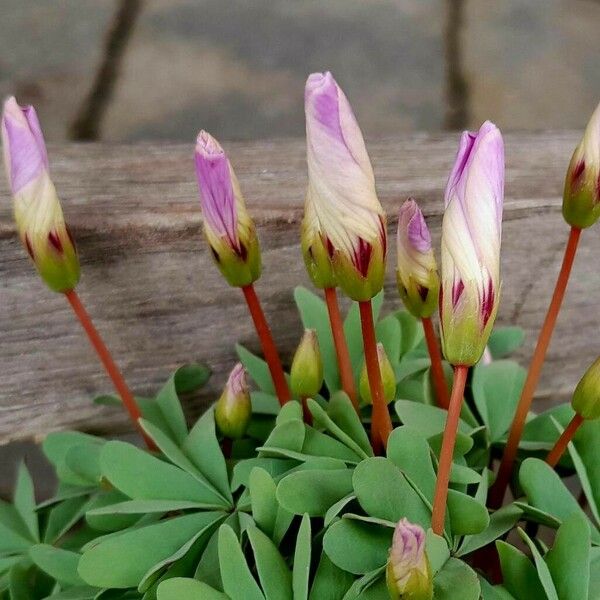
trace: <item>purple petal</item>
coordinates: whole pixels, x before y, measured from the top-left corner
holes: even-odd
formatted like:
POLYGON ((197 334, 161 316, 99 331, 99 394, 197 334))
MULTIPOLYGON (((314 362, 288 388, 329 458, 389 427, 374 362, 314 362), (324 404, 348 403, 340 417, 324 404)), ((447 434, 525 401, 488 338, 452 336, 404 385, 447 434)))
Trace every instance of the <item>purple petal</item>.
POLYGON ((229 161, 223 150, 216 140, 205 131, 201 131, 197 138, 195 154, 195 159, 197 178, 200 191, 200 198, 203 213, 209 227, 215 231, 217 235, 227 237, 232 247, 237 247, 237 214, 229 161))
POLYGON ((227 382, 227 386, 232 394, 235 395, 247 392, 247 386, 245 370, 242 364, 238 362, 233 368, 230 374, 227 382))
POLYGON ((428 253, 431 249, 431 236, 422 213, 418 205, 414 199, 410 198, 402 205, 399 215, 398 234, 400 237, 405 230, 408 241, 412 248, 421 253, 428 253))
POLYGON ((5 101, 2 122, 2 135, 5 161, 13 195, 17 193, 25 186, 40 175, 43 171, 48 169, 48 159, 42 132, 35 110, 32 106, 21 108, 13 96, 5 101))

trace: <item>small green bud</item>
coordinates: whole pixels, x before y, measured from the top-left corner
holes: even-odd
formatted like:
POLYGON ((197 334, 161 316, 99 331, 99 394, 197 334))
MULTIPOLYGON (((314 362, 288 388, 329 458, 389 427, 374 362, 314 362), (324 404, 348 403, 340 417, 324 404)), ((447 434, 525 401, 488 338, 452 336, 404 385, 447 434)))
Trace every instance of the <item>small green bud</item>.
POLYGON ((311 329, 307 329, 304 333, 293 359, 290 374, 290 380, 292 392, 296 397, 314 397, 319 391, 323 383, 323 368, 318 339, 315 330, 311 329))
POLYGON ((587 228, 594 224, 600 216, 600 104, 592 116, 587 126, 583 137, 573 154, 568 168, 564 187, 562 211, 565 219, 569 225, 578 228, 587 228))
POLYGON ((237 363, 231 372, 223 392, 216 404, 215 409, 215 422, 220 432, 226 437, 232 439, 239 439, 244 436, 250 420, 252 411, 251 401, 246 380, 244 368, 241 363, 237 363))
POLYGON ((587 420, 591 420, 600 418, 600 358, 598 358, 588 369, 578 384, 574 392, 572 399, 572 407, 576 413, 587 420))
POLYGON ((426 536, 424 531, 420 526, 410 523, 407 519, 403 519, 397 523, 394 533, 386 570, 386 580, 389 593, 392 600, 433 600, 433 583, 429 561, 425 549, 426 536))
POLYGON ((307 194, 304 217, 302 222, 301 231, 301 248, 307 272, 315 287, 322 289, 336 287, 336 280, 330 255, 325 245, 324 239, 320 230, 313 203, 310 198, 310 194, 307 194))
MULTIPOLYGON (((385 399, 388 404, 395 399, 396 389, 396 382, 394 370, 388 358, 383 345, 380 343, 377 344, 377 353, 385 399)), ((372 404, 372 399, 366 364, 364 361, 359 382, 359 391, 361 399, 364 404, 372 404)))

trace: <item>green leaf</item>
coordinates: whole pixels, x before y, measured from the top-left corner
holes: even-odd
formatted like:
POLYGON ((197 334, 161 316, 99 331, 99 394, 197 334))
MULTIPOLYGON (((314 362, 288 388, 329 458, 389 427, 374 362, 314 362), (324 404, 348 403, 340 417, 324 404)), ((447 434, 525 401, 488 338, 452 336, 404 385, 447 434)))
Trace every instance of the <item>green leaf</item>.
POLYGON ((100 444, 88 444, 80 444, 72 446, 67 452, 65 457, 64 462, 69 469, 83 480, 87 482, 88 485, 99 486, 102 476, 99 462, 99 458, 102 447, 100 444))
POLYGON ((510 530, 518 521, 522 514, 522 510, 514 504, 509 504, 492 513, 490 518, 488 527, 479 534, 466 536, 463 541, 456 556, 463 556, 483 547, 497 539, 510 530))
POLYGON ((431 450, 425 437, 416 429, 405 426, 394 428, 388 440, 387 449, 387 457, 408 476, 418 487, 427 499, 432 500, 436 481, 436 475, 431 458, 431 450))
POLYGON ((211 375, 211 369, 205 365, 191 363, 180 367, 174 374, 174 382, 177 393, 182 394, 193 392, 207 383, 211 375))
POLYGON ((323 456, 336 458, 351 464, 357 464, 362 459, 356 453, 338 440, 311 427, 307 426, 305 429, 305 439, 301 452, 307 455, 319 457, 323 456))
POLYGON ((506 327, 495 327, 488 340, 488 347, 494 359, 498 359, 510 354, 520 347, 523 343, 525 338, 525 333, 522 328, 515 326, 510 326, 506 327))
POLYGON ((250 571, 235 533, 229 525, 222 525, 219 530, 218 543, 218 548, 220 571, 225 593, 233 600, 266 600, 250 571))
POLYGON ((393 533, 392 529, 360 521, 343 518, 331 525, 327 530, 323 539, 323 548, 330 560, 340 568, 351 573, 361 575, 379 568, 386 564, 393 533))
POLYGON ((228 600, 228 596, 214 589, 202 582, 189 578, 175 577, 164 581, 158 586, 157 595, 158 600, 228 600))
POLYGON ((296 420, 287 421, 275 427, 261 448, 259 456, 263 456, 267 453, 271 453, 271 449, 285 449, 297 452, 301 452, 305 436, 305 427, 303 422, 296 420))
POLYGON ((513 504, 523 511, 523 518, 527 521, 540 524, 557 530, 561 523, 560 519, 540 509, 521 501, 517 501, 513 504))
POLYGON ((575 514, 567 519, 558 530, 552 549, 548 553, 545 557, 559 600, 571 600, 586 599, 588 595, 590 566, 590 528, 588 522, 580 515, 575 514))
POLYGON ((546 598, 545 592, 537 573, 536 569, 526 555, 516 548, 505 542, 497 539, 496 546, 498 551, 503 577, 503 584, 509 593, 513 595, 516 600, 529 600, 546 598))
POLYGON ((26 549, 34 542, 29 531, 15 507, 1 500, 0 501, 0 553, 5 554, 10 554, 28 550, 26 549))
POLYGON ((581 465, 574 458, 574 462, 584 490, 592 511, 596 520, 596 524, 600 527, 600 461, 598 461, 597 450, 600 446, 600 420, 585 421, 575 436, 574 441, 574 445, 581 460, 581 465), (585 469, 585 476, 582 475, 585 469))
POLYGON ((337 357, 335 349, 327 307, 322 299, 304 287, 299 286, 294 289, 294 297, 304 328, 316 330, 323 364, 323 374, 328 390, 332 392, 341 389, 340 379, 337 362, 337 357))
POLYGON ((232 491, 236 491, 242 486, 248 487, 249 483, 250 474, 254 467, 259 467, 266 470, 275 480, 298 465, 299 461, 279 458, 251 458, 239 462, 234 466, 231 487, 232 491))
POLYGON ((193 501, 204 505, 208 508, 218 508, 227 506, 218 493, 203 485, 189 473, 168 464, 129 444, 118 441, 110 441, 104 447, 101 454, 101 465, 104 475, 114 486, 132 499, 147 500, 182 500, 193 501), (139 477, 142 473, 150 476, 139 477))
POLYGON ((430 511, 421 498, 408 482, 404 475, 392 461, 386 458, 374 457, 362 461, 356 468, 352 479, 354 492, 361 506, 368 515, 389 521, 396 522, 404 517, 413 523, 417 523, 424 527, 429 527, 431 519, 430 511))
POLYGON ((108 505, 92 509, 87 512, 87 516, 112 515, 142 515, 152 513, 164 513, 195 509, 195 510, 202 509, 203 505, 195 502, 171 500, 129 500, 108 505))
POLYGON ((526 376, 526 370, 514 361, 504 360, 499 360, 486 365, 480 364, 474 370, 472 382, 472 390, 475 404, 483 420, 490 432, 492 442, 499 441, 504 436, 510 427, 526 376))
MULTIPOLYGON (((585 515, 578 503, 553 469, 543 461, 535 458, 528 458, 522 463, 519 473, 519 481, 529 501, 533 506, 551 514, 562 522, 574 514, 585 515)), ((592 528, 592 540, 596 543, 600 543, 600 534, 596 528, 592 528)))
POLYGON ((22 461, 19 466, 14 496, 14 506, 25 524, 33 540, 39 541, 39 530, 37 517, 35 496, 32 478, 25 464, 22 461))
MULTIPOLYGON (((348 396, 343 392, 339 392, 332 395, 327 406, 327 413, 333 423, 354 442, 358 445, 363 452, 359 456, 364 457, 373 455, 373 451, 368 436, 359 416, 356 412, 348 396)), ((338 439, 347 445, 346 438, 341 439, 338 435, 338 439)))
POLYGON ((376 324, 375 330, 377 342, 382 343, 386 354, 392 366, 397 364, 400 360, 401 340, 401 328, 400 323, 394 315, 388 315, 376 324))
POLYGON ((88 584, 100 587, 125 588, 137 586, 147 572, 155 565, 175 553, 200 531, 209 528, 225 515, 221 512, 200 512, 175 518, 111 535, 95 543, 83 553, 79 563, 79 574, 88 584))
POLYGON ((401 310, 393 314, 401 326, 401 356, 403 356, 418 346, 422 342, 424 335, 423 329, 418 320, 405 310, 401 310))
POLYGON ((533 556, 539 579, 545 592, 545 594, 548 600, 559 600, 549 569, 533 540, 527 535, 523 529, 518 528, 518 532, 529 548, 533 556))
POLYGON ((263 533, 255 527, 249 527, 247 530, 248 537, 253 550, 258 574, 259 578, 266 600, 292 600, 293 596, 292 591, 292 576, 283 558, 271 540, 263 533))
POLYGON ((432 576, 435 576, 445 564, 450 557, 450 552, 446 540, 441 536, 436 535, 429 527, 426 534, 426 551, 430 564, 432 576))
POLYGON ((80 554, 68 551, 45 544, 38 544, 30 548, 29 552, 29 556, 38 567, 59 582, 71 585, 83 585, 83 581, 77 572, 80 554))
POLYGON ((590 551, 590 576, 589 587, 588 600, 594 600, 600 597, 600 547, 592 547, 590 551))
POLYGON ((275 390, 267 363, 263 360, 249 351, 242 345, 236 343, 236 351, 239 359, 242 363, 244 367, 260 390, 269 394, 276 395, 275 390))
MULTIPOLYGON (((419 403, 407 400, 397 400, 395 404, 396 413, 403 424, 417 430, 427 438, 437 435, 444 431, 447 415, 447 411, 438 407, 419 403)), ((460 419, 459 422, 459 432, 467 435, 474 429, 460 419)))
POLYGON ((272 478, 264 469, 256 467, 251 471, 249 481, 249 487, 252 504, 252 515, 256 523, 265 534, 272 538, 275 527, 279 505, 276 498, 276 485, 272 478))
POLYGON ((324 470, 320 469, 314 469, 303 471, 298 471, 287 475, 278 483, 276 496, 279 502, 284 508, 293 513, 299 515, 306 513, 310 516, 324 516, 329 508, 336 502, 349 494, 352 490, 352 471, 347 469, 324 470))
POLYGON ((515 600, 513 596, 502 586, 497 585, 493 586, 489 583, 487 581, 483 576, 479 576, 480 583, 481 587, 482 596, 482 600, 515 600))
POLYGON ((454 535, 472 535, 480 533, 488 527, 490 521, 488 512, 485 506, 472 497, 456 490, 450 489, 448 493, 447 506, 451 530, 454 535))
POLYGON ((45 455, 51 463, 55 466, 64 461, 68 450, 73 446, 84 444, 97 444, 101 445, 104 443, 102 439, 91 435, 75 431, 67 431, 63 432, 55 432, 47 435, 42 444, 42 449, 45 455))
MULTIPOLYGON (((156 403, 159 407, 166 423, 169 429, 168 435, 179 445, 183 443, 188 434, 186 422, 182 407, 178 396, 176 382, 180 368, 175 373, 173 373, 156 397, 156 403)), ((183 371, 185 379, 186 367, 182 367, 183 371)))
POLYGON ((59 539, 68 531, 84 516, 85 512, 90 504, 90 499, 86 496, 69 498, 58 504, 50 510, 47 523, 44 534, 44 542, 51 544, 55 542, 59 539))
POLYGON ((343 597, 352 584, 354 576, 336 566, 323 550, 310 592, 309 600, 338 600, 343 597))
POLYGON ((460 560, 455 558, 450 558, 438 573, 434 579, 434 600, 457 600, 457 590, 461 600, 478 600, 480 597, 480 585, 476 574, 467 564, 460 560))
POLYGON ((293 579, 293 596, 294 600, 308 600, 309 577, 311 558, 311 526, 309 517, 305 514, 302 519, 300 527, 297 536, 293 562, 293 571, 292 575, 293 579))
POLYGON ((281 407, 277 398, 274 394, 257 391, 251 392, 252 412, 253 416, 260 414, 263 415, 275 416, 279 414, 281 407))

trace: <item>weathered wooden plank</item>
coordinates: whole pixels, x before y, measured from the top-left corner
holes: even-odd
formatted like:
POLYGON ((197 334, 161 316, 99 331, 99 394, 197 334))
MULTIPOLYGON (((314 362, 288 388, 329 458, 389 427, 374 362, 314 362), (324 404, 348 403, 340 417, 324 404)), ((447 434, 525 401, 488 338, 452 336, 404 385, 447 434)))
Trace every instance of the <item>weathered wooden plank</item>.
MULTIPOLYGON (((79 291, 132 386, 140 394, 152 393, 178 363, 205 360, 216 372, 211 387, 190 406, 194 413, 214 397, 234 359, 234 341, 258 348, 240 293, 227 287, 211 263, 201 236, 201 222, 190 146, 169 144, 122 146, 99 144, 50 146, 53 176, 80 250, 83 273, 79 291)), ((5 180, 0 181, 4 201, 0 204, 0 332, 0 442, 40 435, 54 429, 72 427, 101 432, 122 430, 128 425, 120 410, 94 407, 89 399, 112 388, 62 297, 46 290, 36 277, 15 235, 5 180)), ((574 133, 506 134, 507 171, 503 256, 504 285, 499 321, 517 323, 527 330, 527 344, 520 358, 526 364, 551 292, 568 230, 560 215, 560 197, 564 172, 578 135, 574 133)), ((292 303, 293 286, 307 283, 299 253, 298 234, 306 179, 303 140, 226 144, 259 229, 263 249, 264 275, 257 285, 277 341, 287 359, 301 327, 292 303)), ((400 202, 410 194, 420 199, 437 243, 442 211, 442 191, 456 151, 457 134, 419 135, 369 143, 381 199, 390 217, 390 235, 400 202)), ((600 291, 596 254, 600 245, 596 228, 582 235, 581 249, 540 387, 539 404, 566 398, 586 365, 600 349, 597 339, 600 314, 596 306, 600 291)), ((399 306, 393 275, 396 256, 390 252, 386 309, 399 306)))

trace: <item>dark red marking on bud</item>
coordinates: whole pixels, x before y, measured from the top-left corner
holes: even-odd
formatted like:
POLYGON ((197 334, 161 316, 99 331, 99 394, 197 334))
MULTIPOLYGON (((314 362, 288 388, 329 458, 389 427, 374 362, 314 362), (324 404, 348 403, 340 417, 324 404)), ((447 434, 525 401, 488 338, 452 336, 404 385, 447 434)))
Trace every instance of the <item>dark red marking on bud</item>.
POLYGON ((585 171, 585 162, 586 161, 582 160, 576 164, 574 168, 571 176, 571 180, 572 184, 576 184, 585 171))
POLYGON ((236 254, 240 257, 242 261, 246 261, 248 256, 248 252, 246 247, 244 243, 240 241, 239 244, 239 248, 235 248, 235 250, 236 254))
POLYGON ((458 282, 454 283, 452 291, 452 301, 453 307, 456 307, 464 290, 465 286, 463 281, 459 279, 458 282))
POLYGON ((312 245, 311 244, 308 248, 308 253, 310 257, 310 258, 314 263, 315 261, 314 254, 312 245))
POLYGON ((422 301, 425 302, 427 298, 429 292, 429 288, 426 287, 419 284, 417 284, 417 290, 422 301))
POLYGON ((363 277, 367 276, 368 271, 373 248, 371 244, 359 237, 358 248, 354 252, 354 257, 353 261, 358 271, 363 277))
POLYGON ((382 244, 383 252, 383 258, 385 259, 387 252, 387 235, 386 231, 385 222, 383 216, 379 215, 380 227, 380 235, 382 244))
POLYGON ((212 245, 209 245, 211 252, 216 263, 220 263, 220 258, 218 253, 212 245))
POLYGON ((487 288, 484 292, 481 304, 481 314, 483 322, 483 327, 485 328, 492 314, 494 308, 494 304, 495 296, 494 291, 493 284, 491 279, 489 279, 487 288))
POLYGON ((62 243, 59 237, 55 231, 50 231, 48 235, 48 239, 50 243, 54 248, 57 252, 61 253, 63 252, 63 248, 62 243))
POLYGON ((332 259, 335 251, 335 249, 331 241, 327 236, 325 239, 325 243, 328 254, 330 259, 332 259))
POLYGON ((35 260, 34 255, 33 249, 27 234, 26 233, 24 237, 25 245, 26 249, 30 257, 35 260))

